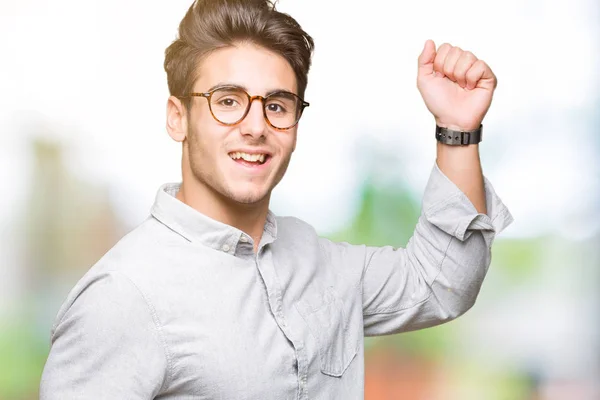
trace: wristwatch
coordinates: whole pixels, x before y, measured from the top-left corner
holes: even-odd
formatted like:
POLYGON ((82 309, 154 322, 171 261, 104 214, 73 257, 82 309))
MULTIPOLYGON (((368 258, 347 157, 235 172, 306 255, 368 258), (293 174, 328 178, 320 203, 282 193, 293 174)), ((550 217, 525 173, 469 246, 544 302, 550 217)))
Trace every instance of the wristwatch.
POLYGON ((441 127, 436 124, 436 130, 435 134, 437 141, 445 144, 452 145, 463 145, 476 144, 482 141, 482 124, 477 129, 470 131, 459 131, 453 130, 446 128, 441 127))

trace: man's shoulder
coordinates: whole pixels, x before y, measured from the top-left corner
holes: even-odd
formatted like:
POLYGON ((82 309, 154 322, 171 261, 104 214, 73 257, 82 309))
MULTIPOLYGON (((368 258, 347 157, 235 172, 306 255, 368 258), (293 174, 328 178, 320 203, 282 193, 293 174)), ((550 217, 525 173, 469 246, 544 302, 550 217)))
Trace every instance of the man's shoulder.
POLYGON ((146 270, 147 264, 160 260, 161 255, 171 250, 177 246, 188 243, 186 239, 176 234, 152 216, 149 217, 126 234, 98 260, 94 267, 102 268, 115 269, 124 272, 142 266, 146 270))
POLYGON ((148 311, 145 297, 133 281, 126 275, 116 270, 97 269, 92 267, 72 288, 63 302, 56 316, 51 332, 53 338, 59 329, 65 329, 78 321, 85 323, 91 322, 95 319, 103 318, 107 320, 113 320, 114 324, 126 321, 118 321, 118 317, 126 314, 144 312, 148 311))
POLYGON ((160 270, 161 254, 165 253, 165 246, 172 248, 172 244, 164 240, 177 241, 180 236, 165 234, 164 226, 154 218, 149 217, 127 233, 80 277, 68 293, 57 316, 57 324, 77 299, 81 303, 86 299, 93 299, 92 293, 103 292, 105 296, 118 297, 125 302, 128 295, 130 301, 134 298, 143 299, 145 295, 144 290, 146 281, 162 279, 154 276, 160 270), (87 295, 82 297, 83 292, 87 295))

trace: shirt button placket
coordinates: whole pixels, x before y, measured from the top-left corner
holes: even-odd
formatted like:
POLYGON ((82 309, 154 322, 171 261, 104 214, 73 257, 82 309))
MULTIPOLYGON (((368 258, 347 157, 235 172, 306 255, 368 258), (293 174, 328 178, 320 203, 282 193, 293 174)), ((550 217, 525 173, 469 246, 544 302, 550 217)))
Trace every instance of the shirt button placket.
POLYGON ((308 400, 307 379, 308 371, 308 367, 307 360, 305 356, 305 352, 304 343, 300 339, 295 343, 298 362, 298 371, 299 387, 298 400, 308 400))
POLYGON ((300 385, 299 396, 298 396, 300 400, 308 400, 307 382, 306 377, 304 374, 300 379, 300 385))
POLYGON ((290 341, 293 345, 296 351, 298 370, 299 387, 298 394, 298 400, 308 400, 307 387, 307 380, 308 366, 302 341, 295 338, 285 321, 283 310, 283 304, 282 293, 279 287, 276 286, 275 282, 271 282, 274 287, 268 287, 266 276, 262 275, 269 272, 263 270, 259 262, 260 251, 255 258, 256 265, 263 279, 263 283, 265 284, 268 296, 269 304, 272 312, 275 317, 277 322, 284 334, 290 341))

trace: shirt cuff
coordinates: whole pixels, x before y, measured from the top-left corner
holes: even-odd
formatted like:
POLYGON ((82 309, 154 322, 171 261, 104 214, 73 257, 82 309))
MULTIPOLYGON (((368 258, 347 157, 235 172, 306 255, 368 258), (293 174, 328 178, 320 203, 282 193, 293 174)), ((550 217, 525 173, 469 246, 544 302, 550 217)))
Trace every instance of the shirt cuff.
POLYGON ((496 194, 490 181, 484 176, 484 185, 487 214, 478 213, 475 207, 469 199, 439 168, 436 160, 425 190, 422 206, 424 217, 431 223, 450 235, 462 241, 467 240, 475 230, 480 230, 488 247, 491 247, 494 237, 514 221, 514 219, 508 209, 496 194))

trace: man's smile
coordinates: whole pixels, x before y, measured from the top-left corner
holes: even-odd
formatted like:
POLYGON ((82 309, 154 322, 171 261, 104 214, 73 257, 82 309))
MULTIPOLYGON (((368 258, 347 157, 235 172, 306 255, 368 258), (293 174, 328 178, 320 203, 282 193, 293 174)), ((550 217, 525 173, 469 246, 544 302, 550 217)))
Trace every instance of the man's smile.
POLYGON ((234 151, 229 153, 229 157, 235 162, 240 165, 245 167, 256 168, 262 167, 269 163, 271 156, 268 152, 260 150, 258 151, 248 151, 234 151))

